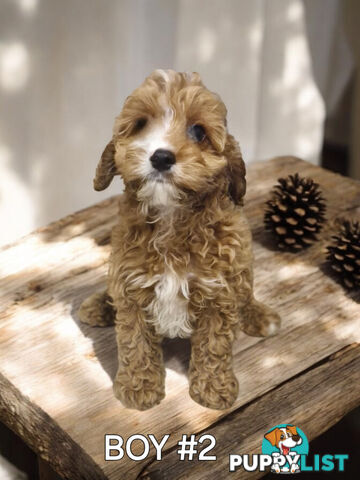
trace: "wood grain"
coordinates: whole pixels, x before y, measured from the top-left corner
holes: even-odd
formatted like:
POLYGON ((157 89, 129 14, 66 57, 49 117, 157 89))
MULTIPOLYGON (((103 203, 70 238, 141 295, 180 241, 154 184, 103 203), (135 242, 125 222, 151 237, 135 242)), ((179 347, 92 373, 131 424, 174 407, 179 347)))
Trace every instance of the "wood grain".
MULTIPOLYGON (((154 461, 143 471, 140 477, 149 480, 185 479, 194 478, 201 480, 212 478, 220 480, 229 478, 229 454, 259 454, 265 433, 276 424, 289 423, 300 427, 310 441, 325 431, 360 403, 360 344, 354 344, 341 350, 299 376, 287 382, 229 415, 220 423, 206 430, 206 433, 213 435, 217 443, 210 455, 217 455, 217 461, 187 462, 180 462, 176 450, 169 452, 160 462, 154 461), (341 393, 342 401, 338 401, 341 393)), ((259 478, 265 474, 258 472, 250 474, 241 469, 230 476, 237 480, 259 478)))
POLYGON ((38 453, 41 458, 52 463, 53 468, 60 472, 66 478, 77 480, 102 480, 106 478, 101 470, 79 445, 72 440, 45 412, 32 403, 25 397, 6 379, 0 373, 0 419, 11 429, 21 436, 26 443, 38 453), (79 463, 83 464, 81 470, 77 469, 79 463))
POLYGON ((324 247, 334 233, 339 218, 345 215, 360 218, 360 184, 291 157, 284 157, 249 166, 246 213, 250 221, 254 237, 255 271, 255 291, 259 299, 278 309, 284 321, 279 336, 267 339, 257 339, 240 334, 234 348, 234 363, 240 386, 240 393, 234 408, 223 412, 209 410, 198 405, 189 398, 186 374, 189 346, 187 341, 167 341, 165 347, 167 373, 165 401, 146 413, 126 409, 113 397, 111 385, 116 369, 116 344, 112 328, 96 329, 80 324, 76 312, 82 300, 105 285, 110 232, 117 218, 117 199, 113 198, 58 221, 0 250, 0 373, 10 386, 0 390, 0 419, 21 436, 61 475, 66 476, 70 470, 57 459, 62 451, 56 438, 65 438, 90 460, 77 462, 71 479, 84 478, 132 479, 137 477, 148 462, 134 462, 125 458, 118 462, 104 462, 103 439, 105 433, 116 433, 126 438, 135 433, 153 434, 159 439, 166 433, 172 434, 166 447, 174 446, 182 434, 203 431, 235 410, 251 402, 360 338, 360 308, 356 298, 349 296, 326 271, 324 247), (328 204, 328 221, 318 243, 305 252, 294 254, 278 252, 263 228, 264 204, 277 177, 296 172, 319 181, 328 204), (33 416, 17 415, 9 421, 11 408, 22 408, 27 401, 37 414, 33 416), (41 434, 43 423, 50 422, 54 429, 41 434), (18 394, 11 401, 7 394, 8 389, 18 394), (45 453, 40 450, 41 440, 47 444, 45 453), (31 430, 40 432, 37 438, 30 435, 31 430), (94 477, 90 477, 86 468, 90 468, 94 477))

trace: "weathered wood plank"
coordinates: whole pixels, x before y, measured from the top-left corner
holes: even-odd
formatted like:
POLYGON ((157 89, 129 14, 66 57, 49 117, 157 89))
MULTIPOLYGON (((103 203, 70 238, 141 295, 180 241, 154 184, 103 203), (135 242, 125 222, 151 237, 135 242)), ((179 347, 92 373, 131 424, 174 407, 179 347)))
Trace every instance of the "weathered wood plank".
MULTIPOLYGON (((105 462, 103 456, 103 434, 116 432, 126 438, 134 433, 172 434, 168 444, 173 446, 184 431, 194 433, 203 430, 232 411, 217 412, 199 406, 189 398, 186 374, 188 351, 187 341, 169 342, 166 347, 167 371, 167 396, 164 402, 147 413, 126 410, 113 396, 111 385, 117 362, 115 338, 112 328, 94 329, 78 323, 76 312, 82 300, 91 293, 104 287, 109 249, 108 241, 111 228, 116 222, 117 200, 113 198, 54 223, 0 251, 0 372, 23 397, 27 396, 34 408, 49 415, 61 433, 65 432, 99 467, 107 478, 135 478, 143 467, 143 463, 124 459, 120 462, 105 462)), ((282 158, 250 166, 248 174, 248 189, 246 211, 254 233, 256 291, 258 298, 278 309, 283 318, 283 327, 277 337, 261 340, 240 334, 234 349, 235 370, 240 382, 240 394, 233 409, 241 407, 347 345, 360 340, 360 306, 324 273, 324 245, 334 231, 336 218, 349 212, 360 217, 360 187, 358 183, 293 158, 282 158), (264 202, 277 178, 296 171, 311 176, 319 182, 328 201, 328 218, 332 218, 321 235, 321 241, 306 252, 295 255, 274 251, 262 223, 264 202)), ((50 462, 54 468, 63 475, 62 465, 50 462)), ((21 435, 15 422, 11 427, 21 435)), ((78 467, 81 475, 83 467, 79 462, 78 467)), ((37 451, 37 443, 31 445, 37 451)))
POLYGON ((9 381, 0 374, 0 420, 24 439, 29 446, 45 460, 51 463, 54 469, 62 473, 65 478, 77 480, 102 480, 106 478, 99 467, 79 446, 72 438, 68 435, 42 410, 30 401, 15 388, 9 381), (82 465, 82 469, 78 469, 79 461, 82 465))
MULTIPOLYGON (((177 452, 173 450, 163 457, 162 462, 154 461, 145 468, 140 477, 149 480, 179 480, 191 478, 202 480, 213 478, 220 480, 229 478, 229 454, 261 454, 261 445, 266 431, 278 424, 289 423, 301 427, 309 441, 323 433, 350 411, 360 404, 360 344, 353 344, 328 358, 319 365, 278 387, 229 415, 215 426, 207 429, 206 433, 213 435, 216 439, 216 445, 210 453, 217 456, 216 462, 180 461, 177 452)), ((259 478, 264 475, 260 472, 249 473, 241 469, 230 475, 237 480, 259 478)))

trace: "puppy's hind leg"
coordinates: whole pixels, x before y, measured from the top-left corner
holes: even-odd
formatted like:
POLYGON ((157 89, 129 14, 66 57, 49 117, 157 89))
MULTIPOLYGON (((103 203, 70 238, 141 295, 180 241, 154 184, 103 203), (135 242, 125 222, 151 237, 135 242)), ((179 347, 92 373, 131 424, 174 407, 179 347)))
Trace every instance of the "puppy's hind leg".
POLYGON ((246 335, 265 337, 275 335, 278 331, 280 327, 281 321, 280 317, 277 312, 276 312, 264 304, 256 300, 252 297, 240 310, 241 319, 240 322, 240 328, 246 335))
POLYGON ((91 326, 107 326, 114 325, 115 316, 115 312, 113 307, 111 303, 111 298, 108 294, 106 290, 102 292, 93 294, 85 300, 84 300, 79 309, 78 314, 80 321, 87 324, 91 326))

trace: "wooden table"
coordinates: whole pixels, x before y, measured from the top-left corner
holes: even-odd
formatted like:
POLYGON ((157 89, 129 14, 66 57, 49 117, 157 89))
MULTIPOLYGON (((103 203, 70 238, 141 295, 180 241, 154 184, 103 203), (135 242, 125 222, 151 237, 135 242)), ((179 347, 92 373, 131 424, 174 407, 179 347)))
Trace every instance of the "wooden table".
MULTIPOLYGON (((166 399, 158 406, 144 413, 126 409, 112 396, 112 381, 117 365, 115 337, 112 328, 91 328, 79 323, 76 312, 83 298, 104 287, 109 253, 109 236, 117 215, 116 197, 62 219, 0 250, 0 293, 1 303, 0 326, 0 420, 15 432, 58 473, 68 479, 177 479, 228 478, 228 454, 233 453, 259 453, 265 431, 279 423, 295 423, 313 440, 360 403, 360 300, 347 294, 328 273, 325 264, 325 248, 341 216, 360 218, 360 184, 294 158, 285 157, 249 166, 246 212, 250 220, 254 238, 256 291, 258 297, 279 311, 284 322, 278 336, 266 339, 252 338, 240 333, 234 349, 235 370, 240 384, 240 392, 234 408, 221 412, 203 408, 190 399, 186 375, 189 347, 187 341, 168 341, 165 347, 167 368, 166 399), (264 203, 277 178, 298 171, 320 183, 328 204, 328 221, 318 243, 305 252, 294 254, 276 251, 263 226, 264 203), (133 434, 154 434, 158 440, 165 434, 170 434, 163 461, 155 461, 153 448, 148 459, 136 462, 125 457, 118 461, 104 461, 104 437, 105 433, 115 433, 127 438, 133 434), (210 433, 216 436, 216 462, 180 461, 176 446, 181 434, 210 433)), ((247 478, 249 474, 239 471, 233 478, 247 478)))

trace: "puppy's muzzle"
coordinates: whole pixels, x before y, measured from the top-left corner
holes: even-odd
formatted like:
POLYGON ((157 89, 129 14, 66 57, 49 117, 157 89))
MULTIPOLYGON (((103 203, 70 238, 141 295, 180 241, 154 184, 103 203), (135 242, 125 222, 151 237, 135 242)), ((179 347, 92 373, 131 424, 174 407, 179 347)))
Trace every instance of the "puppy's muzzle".
POLYGON ((157 149, 150 158, 151 163, 154 168, 159 171, 165 171, 170 169, 172 165, 174 165, 176 161, 176 158, 173 152, 170 151, 165 149, 157 149))

